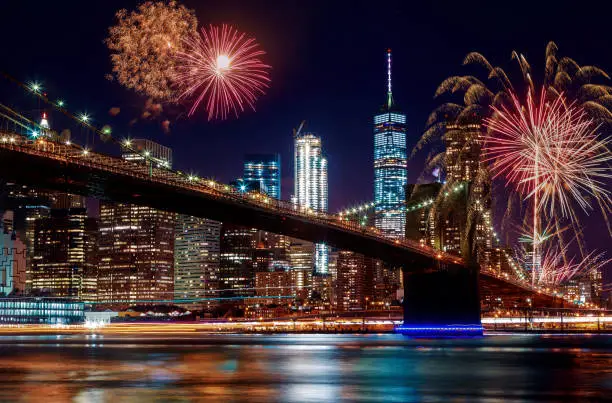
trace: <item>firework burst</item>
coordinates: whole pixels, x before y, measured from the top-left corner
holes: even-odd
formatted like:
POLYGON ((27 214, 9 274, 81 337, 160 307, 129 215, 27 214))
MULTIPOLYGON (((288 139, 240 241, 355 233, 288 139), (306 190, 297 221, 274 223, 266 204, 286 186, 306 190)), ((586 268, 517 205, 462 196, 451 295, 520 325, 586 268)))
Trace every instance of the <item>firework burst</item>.
POLYGON ((525 199, 533 197, 537 211, 546 210, 550 216, 558 213, 573 220, 576 216, 572 209, 574 202, 586 211, 593 207, 588 199, 595 199, 605 206, 610 206, 610 194, 603 181, 612 177, 609 163, 612 159, 612 155, 607 147, 608 140, 598 140, 597 133, 598 128, 582 109, 571 104, 567 104, 561 95, 551 102, 544 102, 544 90, 542 90, 540 102, 536 101, 529 90, 525 108, 519 101, 515 94, 511 94, 512 107, 493 107, 494 113, 492 118, 485 119, 485 124, 488 128, 488 134, 484 137, 483 148, 487 160, 491 162, 494 176, 502 175, 521 192, 525 195, 525 199))
POLYGON ((574 258, 567 260, 563 257, 568 253, 568 244, 562 247, 558 245, 551 245, 543 249, 537 283, 544 285, 558 286, 567 284, 569 281, 580 278, 599 270, 606 266, 612 260, 605 257, 605 252, 591 252, 582 258, 578 260, 574 258))
MULTIPOLYGON (((552 101, 546 102, 545 91, 542 90, 539 102, 535 100, 530 89, 525 106, 521 104, 515 94, 511 92, 512 107, 493 107, 493 116, 484 120, 488 130, 483 142, 483 151, 496 177, 502 175, 523 194, 525 200, 532 199, 533 234, 532 273, 532 282, 547 281, 542 277, 546 271, 543 265, 548 257, 541 254, 539 237, 542 219, 546 214, 558 225, 558 216, 567 217, 577 226, 577 216, 573 209, 574 201, 585 211, 591 210, 590 198, 597 200, 606 221, 610 203, 610 193, 605 186, 604 180, 612 177, 609 162, 612 158, 607 146, 607 140, 601 141, 597 138, 597 127, 582 109, 566 103, 561 93, 552 101)), ((567 262, 562 272, 578 268, 567 262)), ((565 259, 566 250, 562 248, 558 253, 565 259)))
POLYGON ((259 95, 263 95, 270 82, 269 73, 270 66, 262 62, 260 58, 265 53, 254 39, 228 25, 201 28, 201 34, 189 37, 184 42, 185 50, 177 53, 177 68, 174 78, 179 89, 179 100, 192 100, 189 116, 193 114, 201 104, 206 109, 209 120, 216 119, 226 119, 232 111, 237 117, 239 112, 243 112, 247 106, 255 110, 254 104, 259 95))
POLYGON ((183 50, 184 39, 197 31, 197 20, 193 11, 179 5, 174 0, 169 2, 146 2, 139 5, 137 9, 131 12, 123 9, 116 13, 117 24, 109 28, 109 37, 104 41, 111 53, 111 57, 113 77, 122 85, 139 93, 153 98, 158 101, 165 100, 170 100, 174 97, 172 78, 176 61, 173 57, 175 53, 183 50))
MULTIPOLYGON (((413 151, 413 155, 429 143, 442 140, 447 148, 451 144, 455 152, 440 152, 434 142, 429 162, 446 170, 447 181, 459 169, 478 173, 469 179, 473 189, 490 189, 491 179, 487 174, 490 170, 508 186, 521 190, 512 192, 508 198, 502 228, 520 212, 529 211, 524 217, 532 221, 532 232, 530 236, 533 248, 543 248, 540 227, 555 229, 549 236, 561 245, 559 249, 564 265, 569 264, 562 234, 567 228, 572 230, 583 260, 590 256, 585 250, 582 239, 583 235, 577 216, 579 209, 586 211, 599 207, 612 235, 607 213, 611 211, 609 186, 610 170, 609 139, 597 140, 597 131, 607 133, 612 126, 612 87, 597 82, 610 77, 605 71, 595 66, 581 65, 569 57, 560 55, 556 44, 552 41, 546 46, 541 97, 538 102, 531 97, 536 93, 531 66, 522 54, 512 51, 512 58, 518 67, 519 75, 509 75, 502 67, 492 64, 481 53, 471 52, 465 58, 463 64, 483 69, 485 74, 450 76, 441 83, 435 93, 435 97, 449 96, 454 99, 442 104, 430 114, 425 131, 413 151), (488 156, 493 165, 470 166, 468 161, 475 161, 470 151, 484 145, 488 156), (517 97, 517 93, 528 94, 529 100, 517 97), (571 226, 563 222, 569 216, 571 226), (452 144, 453 139, 460 139, 460 143, 452 144), (488 144, 482 144, 483 136, 488 144)), ((535 250, 532 254, 532 267, 540 267, 541 251, 535 250)), ((539 280, 539 273, 532 272, 533 283, 539 280)), ((470 198, 481 197, 475 193, 470 198)))

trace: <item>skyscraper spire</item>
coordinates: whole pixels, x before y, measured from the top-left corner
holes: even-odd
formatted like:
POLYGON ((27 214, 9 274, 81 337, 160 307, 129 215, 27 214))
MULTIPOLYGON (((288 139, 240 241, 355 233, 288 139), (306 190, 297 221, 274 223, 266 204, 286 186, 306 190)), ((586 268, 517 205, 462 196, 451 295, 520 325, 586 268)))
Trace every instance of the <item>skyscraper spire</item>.
POLYGON ((376 204, 375 211, 375 226, 384 234, 395 239, 401 239, 405 237, 406 222, 405 199, 405 188, 407 181, 406 116, 395 107, 392 95, 391 67, 391 49, 387 49, 387 100, 373 120, 374 128, 374 200, 376 204))
POLYGON ((390 110, 393 104, 392 91, 391 70, 391 51, 390 47, 387 51, 387 88, 387 108, 390 110))

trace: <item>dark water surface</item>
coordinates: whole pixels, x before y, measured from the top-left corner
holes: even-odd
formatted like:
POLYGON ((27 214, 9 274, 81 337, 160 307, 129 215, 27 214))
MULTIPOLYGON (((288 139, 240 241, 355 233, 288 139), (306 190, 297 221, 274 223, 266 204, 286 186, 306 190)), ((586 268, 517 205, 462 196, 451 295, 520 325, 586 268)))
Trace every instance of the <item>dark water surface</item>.
POLYGON ((612 336, 565 335, 561 336, 509 335, 491 335, 476 339, 411 339, 395 335, 236 335, 159 336, 139 338, 124 336, 44 336, 0 337, 0 402, 181 402, 204 401, 237 402, 332 402, 336 401, 359 402, 460 402, 599 401, 612 400, 612 336))

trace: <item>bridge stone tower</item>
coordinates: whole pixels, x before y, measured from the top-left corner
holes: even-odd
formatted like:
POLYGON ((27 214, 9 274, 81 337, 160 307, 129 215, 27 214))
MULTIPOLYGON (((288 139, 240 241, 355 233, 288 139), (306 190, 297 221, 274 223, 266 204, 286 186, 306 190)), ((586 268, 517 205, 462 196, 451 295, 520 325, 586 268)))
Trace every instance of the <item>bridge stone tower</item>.
MULTIPOLYGON (((416 265, 404 265, 404 324, 395 329, 401 333, 416 336, 478 336, 483 334, 480 315, 479 278, 479 266, 476 253, 477 232, 479 217, 474 217, 470 221, 466 214, 463 240, 461 244, 461 252, 463 256, 463 265, 438 262, 429 265, 426 261, 416 265)), ((467 186, 467 192, 473 191, 471 186, 467 186)))

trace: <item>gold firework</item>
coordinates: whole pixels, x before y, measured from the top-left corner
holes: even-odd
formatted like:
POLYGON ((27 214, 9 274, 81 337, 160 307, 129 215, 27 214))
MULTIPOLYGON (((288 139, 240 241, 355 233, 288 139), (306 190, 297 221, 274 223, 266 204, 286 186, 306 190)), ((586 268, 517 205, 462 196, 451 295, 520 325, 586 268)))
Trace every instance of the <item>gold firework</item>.
POLYGON ((144 2, 133 11, 122 9, 116 13, 117 24, 109 28, 109 35, 105 42, 111 53, 111 57, 113 77, 122 85, 139 93, 153 98, 158 101, 172 99, 174 95, 172 79, 176 62, 174 56, 177 51, 182 51, 184 46, 184 39, 195 33, 197 28, 197 20, 193 11, 188 9, 174 1, 164 2, 144 2))

